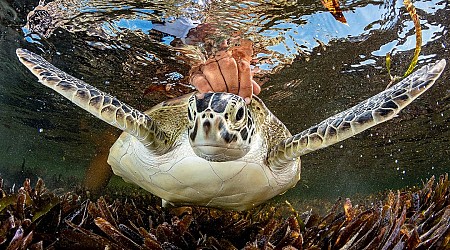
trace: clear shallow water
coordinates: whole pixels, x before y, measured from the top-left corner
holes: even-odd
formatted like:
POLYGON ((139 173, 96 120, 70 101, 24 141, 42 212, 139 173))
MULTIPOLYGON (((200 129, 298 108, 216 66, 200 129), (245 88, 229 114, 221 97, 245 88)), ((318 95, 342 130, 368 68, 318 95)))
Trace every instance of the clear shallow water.
MULTIPOLYGON (((36 79, 17 61, 14 51, 18 46, 31 49, 51 60, 58 67, 112 94, 142 110, 169 98, 192 90, 185 85, 190 64, 200 55, 192 50, 207 50, 229 36, 249 38, 255 42, 256 65, 262 69, 259 79, 264 83, 261 96, 272 111, 294 132, 298 132, 383 90, 390 80, 384 65, 386 52, 392 52, 393 74, 401 75, 406 71, 414 50, 414 26, 401 1, 351 1, 341 2, 348 25, 337 22, 319 1, 238 1, 216 2, 203 6, 190 1, 74 1, 64 1, 51 9, 58 27, 40 35, 33 34, 25 27, 27 14, 38 5, 38 1, 2 1, 0 5, 0 170, 2 177, 20 182, 23 172, 44 177, 48 184, 57 186, 82 180, 85 169, 94 155, 101 133, 109 128, 50 90, 36 83, 36 79), (189 47, 183 45, 186 41, 154 30, 162 22, 176 18, 192 18, 216 28, 218 32, 209 35, 207 43, 192 42, 189 47)), ((296 201, 307 199, 334 199, 339 196, 363 195, 420 184, 423 179, 450 171, 450 89, 448 68, 434 87, 393 120, 329 148, 304 156, 302 179, 297 186, 281 198, 296 201)), ((423 46, 418 65, 422 65, 443 58, 449 59, 449 26, 450 7, 447 1, 415 1, 415 5, 420 16, 423 32, 423 46)))

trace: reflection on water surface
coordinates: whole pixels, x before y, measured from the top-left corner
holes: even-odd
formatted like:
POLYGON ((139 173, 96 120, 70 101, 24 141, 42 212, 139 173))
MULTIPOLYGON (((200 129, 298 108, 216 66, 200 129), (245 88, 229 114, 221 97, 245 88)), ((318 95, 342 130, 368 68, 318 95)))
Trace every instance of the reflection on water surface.
MULTIPOLYGON (((261 96, 272 111, 294 132, 298 132, 384 89, 390 80, 384 65, 386 52, 392 52, 393 74, 402 75, 411 60, 415 43, 414 25, 402 1, 340 1, 348 26, 339 22, 317 1, 68 1, 54 1, 38 8, 33 20, 26 26, 27 14, 38 6, 38 1, 2 1, 0 5, 0 106, 0 135, 1 175, 18 178, 26 171, 57 183, 82 178, 84 170, 95 153, 95 147, 100 139, 98 135, 108 127, 49 90, 36 84, 34 79, 17 61, 14 52, 17 47, 29 48, 43 55, 63 70, 117 96, 122 100, 144 110, 163 100, 192 90, 186 83, 190 65, 212 52, 225 40, 234 42, 241 38, 251 39, 255 44, 255 66, 260 68, 259 81, 264 83, 261 96)), ((450 170, 449 149, 450 95, 449 74, 447 69, 430 91, 401 113, 400 117, 334 146, 302 157, 303 166, 302 181, 282 199, 300 200, 374 193, 383 190, 415 185, 434 174, 439 175, 450 170)), ((449 59, 449 23, 450 7, 447 1, 414 1, 421 20, 423 40, 419 66, 442 58, 449 59)))

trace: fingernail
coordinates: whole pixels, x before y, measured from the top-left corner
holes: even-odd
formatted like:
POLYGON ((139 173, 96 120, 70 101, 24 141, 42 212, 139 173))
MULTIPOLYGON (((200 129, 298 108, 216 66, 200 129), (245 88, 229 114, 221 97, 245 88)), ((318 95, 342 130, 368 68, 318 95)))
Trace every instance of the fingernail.
POLYGON ((249 97, 245 97, 247 98, 244 98, 246 104, 250 104, 251 103, 251 99, 249 97))

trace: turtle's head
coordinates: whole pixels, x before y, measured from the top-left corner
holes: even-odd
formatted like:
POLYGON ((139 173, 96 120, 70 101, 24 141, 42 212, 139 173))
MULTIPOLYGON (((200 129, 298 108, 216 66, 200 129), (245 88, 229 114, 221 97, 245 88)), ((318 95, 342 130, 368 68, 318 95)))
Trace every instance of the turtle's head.
POLYGON ((210 161, 218 162, 235 160, 244 156, 250 149, 251 138, 255 132, 255 127, 252 116, 248 109, 244 100, 240 97, 236 95, 227 93, 207 93, 205 94, 196 94, 191 97, 189 101, 189 109, 188 111, 189 125, 188 131, 190 143, 194 151, 198 156, 210 161))

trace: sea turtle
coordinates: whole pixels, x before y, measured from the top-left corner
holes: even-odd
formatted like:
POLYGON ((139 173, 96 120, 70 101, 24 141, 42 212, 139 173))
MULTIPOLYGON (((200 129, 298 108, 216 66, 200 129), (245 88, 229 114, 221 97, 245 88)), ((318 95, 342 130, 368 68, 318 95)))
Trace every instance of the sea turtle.
POLYGON ((201 94, 196 92, 174 99, 166 101, 145 112, 141 112, 90 85, 63 72, 39 56, 25 49, 17 49, 17 55, 22 63, 45 85, 53 89, 79 106, 102 120, 124 131, 111 148, 108 160, 115 174, 162 198, 167 204, 178 205, 197 205, 242 210, 251 208, 293 187, 300 179, 300 156, 312 151, 337 143, 377 124, 395 117, 397 113, 429 88, 441 74, 446 64, 445 60, 421 68, 397 84, 345 111, 331 117, 298 134, 292 135, 281 121, 272 114, 258 97, 254 96, 251 102, 248 106, 241 97, 228 93, 211 93, 201 94))

